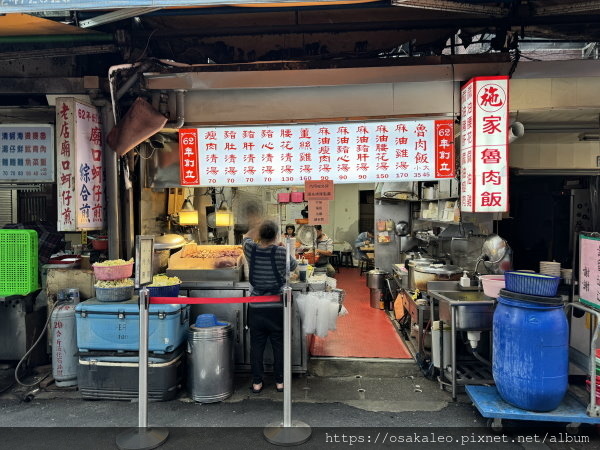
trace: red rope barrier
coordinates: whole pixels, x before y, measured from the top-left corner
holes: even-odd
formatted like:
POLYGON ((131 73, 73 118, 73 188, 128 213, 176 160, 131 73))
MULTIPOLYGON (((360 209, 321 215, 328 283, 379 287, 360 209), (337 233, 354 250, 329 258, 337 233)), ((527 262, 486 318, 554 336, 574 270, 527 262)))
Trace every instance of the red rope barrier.
POLYGON ((253 303, 276 302, 280 302, 282 298, 278 295, 271 295, 269 296, 259 296, 237 297, 215 298, 191 297, 150 297, 149 302, 151 304, 216 304, 239 303, 253 303))

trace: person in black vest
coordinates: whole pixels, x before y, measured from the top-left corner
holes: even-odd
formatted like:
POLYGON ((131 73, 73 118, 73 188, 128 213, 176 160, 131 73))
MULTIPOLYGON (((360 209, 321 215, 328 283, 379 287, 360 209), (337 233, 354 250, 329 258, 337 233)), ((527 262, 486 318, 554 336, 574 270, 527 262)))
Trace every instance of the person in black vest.
MULTIPOLYGON (((279 230, 277 224, 272 221, 265 221, 258 227, 253 228, 244 236, 243 247, 245 256, 249 264, 249 278, 252 296, 273 295, 280 295, 285 281, 286 259, 286 248, 277 245, 279 230)), ((274 375, 277 391, 282 392, 284 388, 283 381, 283 305, 281 301, 273 303, 250 303, 248 307, 248 319, 250 331, 250 344, 252 375, 252 384, 251 389, 253 393, 260 393, 263 388, 263 376, 264 372, 263 357, 267 339, 270 339, 274 358, 274 375)), ((291 254, 290 259, 290 270, 295 270, 297 263, 291 254)))

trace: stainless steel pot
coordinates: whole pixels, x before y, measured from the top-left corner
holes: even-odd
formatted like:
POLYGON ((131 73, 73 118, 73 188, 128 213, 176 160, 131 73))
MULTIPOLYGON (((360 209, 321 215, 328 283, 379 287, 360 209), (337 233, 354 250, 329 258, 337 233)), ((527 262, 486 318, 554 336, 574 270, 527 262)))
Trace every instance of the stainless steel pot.
POLYGON ((367 286, 371 289, 384 289, 386 276, 389 275, 389 272, 383 271, 376 268, 367 272, 367 286))
POLYGON ((408 270, 408 278, 409 284, 408 288, 411 290, 416 290, 415 279, 415 267, 419 265, 429 266, 431 264, 435 263, 437 260, 430 258, 417 258, 408 260, 407 266, 408 270))
POLYGON ((414 284, 415 288, 423 291, 427 289, 427 282, 432 281, 440 281, 457 280, 460 278, 462 271, 462 267, 447 265, 417 265, 414 269, 414 284))

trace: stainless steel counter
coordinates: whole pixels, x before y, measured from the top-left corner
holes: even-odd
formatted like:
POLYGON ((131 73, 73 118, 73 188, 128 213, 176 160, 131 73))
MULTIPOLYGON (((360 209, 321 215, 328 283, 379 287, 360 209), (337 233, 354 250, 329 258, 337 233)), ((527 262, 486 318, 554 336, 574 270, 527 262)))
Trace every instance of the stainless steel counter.
MULTIPOLYGON (((234 361, 236 371, 250 371, 250 338, 247 323, 247 303, 228 303, 224 304, 214 303, 216 304, 191 305, 191 322, 200 314, 215 314, 218 319, 231 323, 234 330, 234 361)), ((220 298, 233 297, 246 297, 250 295, 250 283, 246 281, 221 281, 217 280, 203 281, 193 280, 195 281, 183 281, 179 295, 186 295, 190 297, 220 298)), ((308 354, 308 346, 306 340, 306 336, 302 331, 300 316, 294 309, 292 321, 292 371, 296 373, 303 373, 307 372, 308 354)), ((271 348, 269 342, 265 351, 265 361, 266 369, 269 370, 273 360, 271 348)), ((307 283, 291 283, 293 293, 305 292, 307 288, 307 283)))
MULTIPOLYGON (((493 323, 493 316, 496 299, 485 296, 483 292, 472 290, 459 291, 455 290, 441 291, 429 290, 427 295, 431 300, 433 306, 436 302, 439 307, 439 320, 451 324, 451 376, 452 398, 456 400, 456 384, 492 384, 491 367, 485 367, 484 363, 476 363, 468 367, 459 368, 457 361, 457 347, 456 332, 461 331, 474 332, 491 331, 493 323)), ((442 361, 441 368, 440 384, 444 385, 445 371, 445 364, 443 360, 443 350, 439 350, 442 361)), ((473 351, 473 355, 478 355, 477 351, 473 351)))

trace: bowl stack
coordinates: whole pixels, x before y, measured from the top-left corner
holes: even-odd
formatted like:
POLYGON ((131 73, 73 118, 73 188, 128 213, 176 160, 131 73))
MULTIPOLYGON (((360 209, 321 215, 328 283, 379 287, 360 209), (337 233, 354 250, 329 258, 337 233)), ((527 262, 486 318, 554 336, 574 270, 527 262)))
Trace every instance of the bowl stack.
POLYGON ((540 268, 539 273, 541 274, 548 275, 556 277, 561 277, 561 266, 560 262, 548 261, 540 261, 540 268))
POLYGON ((97 300, 105 302, 118 302, 128 300, 133 296, 134 288, 134 284, 131 278, 133 271, 133 260, 128 261, 118 260, 110 260, 103 263, 96 263, 92 266, 97 280, 95 286, 96 296, 97 300))

